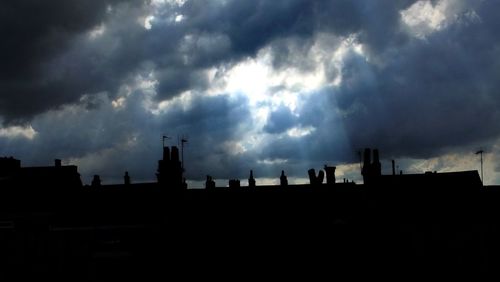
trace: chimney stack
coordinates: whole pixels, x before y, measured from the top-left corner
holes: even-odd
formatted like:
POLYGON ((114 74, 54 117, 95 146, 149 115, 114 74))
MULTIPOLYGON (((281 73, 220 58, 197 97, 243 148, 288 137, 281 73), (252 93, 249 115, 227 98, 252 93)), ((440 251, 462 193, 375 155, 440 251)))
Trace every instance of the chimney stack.
POLYGON ((372 170, 371 157, 371 151, 369 148, 365 148, 364 152, 363 161, 362 174, 364 183, 368 185, 371 179, 372 170))
POLYGON ((284 170, 282 170, 280 178, 280 185, 283 186, 288 186, 288 182, 287 177, 284 172, 284 170))
POLYGON ((164 146, 166 147, 163 147, 163 161, 170 161, 170 148, 168 146, 164 146))
POLYGON ((124 180, 124 184, 126 185, 130 185, 131 181, 130 182, 130 177, 128 171, 125 171, 124 180))
POLYGON ((312 185, 316 184, 316 177, 315 170, 313 169, 309 169, 308 172, 309 179, 310 181, 310 185, 312 185))
POLYGON ((176 146, 172 146, 171 157, 172 162, 179 162, 179 151, 177 147, 176 146))
POLYGON ((373 163, 377 163, 380 162, 379 157, 379 151, 378 149, 374 149, 373 152, 373 163))
POLYGON ((215 182, 212 177, 213 176, 207 175, 206 181, 205 183, 205 187, 207 190, 211 190, 215 188, 215 182))
POLYGON ((92 187, 100 187, 101 185, 101 180, 99 175, 94 175, 91 184, 92 187))
POLYGON ((373 152, 373 163, 372 167, 373 171, 373 176, 380 176, 381 174, 381 165, 379 155, 379 151, 378 149, 374 149, 373 152))
POLYGON ((370 166, 371 162, 371 150, 368 148, 367 147, 364 151, 363 168, 365 167, 368 168, 370 166))
POLYGON ((328 185, 332 185, 335 184, 336 180, 335 177, 335 173, 336 167, 330 167, 326 165, 325 164, 324 169, 326 173, 326 177, 327 183, 328 185))
POLYGON ((256 182, 253 175, 253 170, 250 170, 250 175, 248 181, 249 188, 250 187, 254 187, 256 186, 256 182))
POLYGON ((61 167, 61 160, 59 159, 55 159, 55 167, 61 167))
POLYGON ((393 176, 396 175, 395 168, 395 160, 392 160, 392 174, 393 176))

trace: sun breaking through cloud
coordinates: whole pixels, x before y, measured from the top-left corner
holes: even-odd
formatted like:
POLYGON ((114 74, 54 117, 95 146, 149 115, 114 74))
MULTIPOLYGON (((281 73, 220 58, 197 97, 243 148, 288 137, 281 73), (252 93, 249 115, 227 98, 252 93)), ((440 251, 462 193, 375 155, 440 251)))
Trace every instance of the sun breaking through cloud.
POLYGON ((500 45, 498 12, 500 4, 496 1, 435 0, 375 1, 364 0, 308 1, 304 0, 252 1, 153 0, 149 1, 108 0, 104 1, 59 0, 46 2, 23 0, 0 4, 0 33, 4 39, 0 51, 2 65, 0 69, 0 146, 2 155, 14 155, 28 165, 48 164, 56 157, 78 165, 86 184, 92 174, 101 174, 105 182, 120 181, 125 169, 137 180, 154 181, 155 164, 161 153, 161 136, 165 134, 190 136, 186 152, 187 177, 194 183, 209 174, 219 179, 246 178, 250 168, 265 183, 277 178, 283 168, 292 179, 304 179, 308 168, 320 168, 325 164, 338 165, 338 176, 359 180, 358 149, 365 147, 379 147, 385 162, 396 159, 402 170, 421 172, 426 170, 479 169, 478 161, 473 154, 479 147, 486 149, 485 184, 500 183, 498 161, 499 127, 500 45))

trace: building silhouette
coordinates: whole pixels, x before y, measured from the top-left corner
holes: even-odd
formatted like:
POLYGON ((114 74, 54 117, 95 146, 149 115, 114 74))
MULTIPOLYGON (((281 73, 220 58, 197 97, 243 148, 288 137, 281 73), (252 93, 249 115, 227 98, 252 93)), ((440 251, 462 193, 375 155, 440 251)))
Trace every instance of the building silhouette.
MULTIPOLYGON (((385 187, 397 186, 406 187, 429 187, 433 185, 442 186, 456 186, 481 187, 482 185, 477 171, 449 172, 445 173, 429 172, 418 174, 396 174, 395 161, 392 159, 392 175, 382 175, 382 169, 380 160, 379 149, 365 148, 364 153, 362 172, 364 186, 385 187)), ((11 157, 2 157, 0 161, 0 184, 5 187, 48 187, 48 189, 61 188, 68 190, 82 187, 82 183, 76 166, 71 165, 63 166, 61 160, 55 159, 54 166, 38 167, 21 167, 21 161, 11 157)), ((186 190, 187 184, 179 157, 179 149, 175 146, 163 146, 163 158, 158 161, 157 178, 157 184, 152 183, 145 186, 155 187, 169 191, 186 190)), ((319 170, 317 176, 315 169, 308 170, 309 184, 313 186, 322 186, 329 187, 333 185, 351 183, 344 180, 343 183, 336 183, 336 167, 324 165, 324 170, 319 170), (326 184, 324 182, 326 173, 326 184)), ((127 170, 124 175, 123 186, 132 187, 140 187, 145 185, 144 183, 131 183, 130 176, 127 170)), ((248 187, 257 188, 270 186, 257 186, 252 169, 248 179, 248 187)), ((208 191, 216 187, 212 176, 207 175, 205 187, 208 191)), ((287 177, 282 169, 280 177, 280 186, 284 187, 289 186, 287 177)), ((229 179, 229 188, 240 188, 240 181, 236 179, 229 179)), ((102 186, 99 175, 94 175, 91 186, 98 187, 102 186)), ((121 185, 103 185, 117 188, 121 185)))
POLYGON ((183 183, 183 174, 182 165, 179 158, 179 149, 175 146, 169 147, 164 145, 163 150, 163 159, 158 161, 157 176, 158 184, 163 187, 173 189, 180 189, 184 186, 183 183))
POLYGON ((21 168, 21 161, 13 158, 14 157, 2 157, 4 158, 0 158, 0 179, 4 180, 4 181, 15 176, 17 174, 18 174, 21 168))
POLYGON ((20 189, 33 189, 36 187, 43 187, 48 190, 55 189, 71 189, 83 187, 77 167, 72 165, 64 166, 61 164, 61 160, 57 159, 54 162, 54 166, 38 167, 21 167, 21 161, 13 158, 12 156, 8 158, 0 158, 0 183, 5 187, 16 187, 20 189))
POLYGON ((229 188, 233 189, 237 189, 240 188, 240 180, 236 179, 233 179, 229 180, 229 188))
POLYGON ((381 174, 381 164, 379 158, 379 153, 378 149, 374 149, 373 152, 373 161, 372 163, 371 156, 371 149, 367 148, 364 151, 363 165, 362 170, 363 182, 368 185, 372 184, 374 180, 378 179, 378 178, 381 174))
POLYGON ((81 281, 126 279, 145 280, 147 275, 155 276, 176 273, 188 273, 185 263, 196 257, 188 269, 220 269, 221 262, 231 270, 246 271, 257 262, 271 267, 271 271, 280 274, 291 269, 298 269, 310 273, 338 273, 344 270, 351 274, 361 269, 371 273, 388 271, 410 273, 442 269, 448 272, 457 269, 479 272, 488 267, 492 269, 498 265, 500 226, 498 222, 500 189, 484 188, 477 171, 452 172, 446 173, 396 174, 395 163, 391 175, 383 175, 378 150, 366 149, 362 169, 363 185, 348 181, 336 182, 336 166, 325 166, 318 173, 313 169, 307 171, 310 184, 289 184, 284 169, 279 177, 281 185, 258 185, 252 170, 248 178, 251 189, 241 189, 239 179, 231 179, 228 187, 217 187, 212 176, 207 175, 204 189, 187 189, 176 147, 164 147, 162 159, 158 161, 157 183, 132 183, 127 171, 121 184, 104 185, 96 174, 91 184, 99 189, 82 188, 77 166, 63 166, 60 160, 48 167, 22 167, 20 161, 13 158, 0 158, 0 259, 5 267, 0 278, 10 272, 17 278, 60 278, 77 277, 81 281), (221 256, 216 260, 211 256, 215 253, 221 256), (23 277, 31 272, 35 273, 33 277, 23 277), (286 267, 280 270, 277 261, 286 267))
POLYGON ((479 189, 482 185, 481 180, 477 171, 466 171, 441 173, 435 172, 427 172, 419 174, 403 174, 401 170, 398 176, 395 171, 395 161, 391 160, 392 166, 392 175, 382 175, 378 148, 373 150, 373 163, 371 160, 371 149, 366 148, 364 152, 364 159, 362 173, 365 186, 366 185, 378 187, 403 187, 412 188, 416 187, 422 191, 427 189, 432 190, 436 190, 442 187, 455 187, 456 192, 461 187, 465 187, 479 189))

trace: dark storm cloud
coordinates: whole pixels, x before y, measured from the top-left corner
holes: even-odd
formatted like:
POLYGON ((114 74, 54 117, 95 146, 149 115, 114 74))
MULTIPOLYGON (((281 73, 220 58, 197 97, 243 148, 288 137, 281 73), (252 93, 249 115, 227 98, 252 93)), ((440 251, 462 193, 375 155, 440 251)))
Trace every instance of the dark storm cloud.
POLYGON ((190 26, 208 33, 223 33, 228 35, 231 39, 232 49, 235 55, 252 55, 264 45, 274 38, 288 34, 304 33, 309 34, 313 31, 308 15, 311 11, 312 5, 305 1, 229 1, 222 5, 218 1, 213 1, 209 4, 205 1, 200 1, 196 0, 187 2, 182 11, 188 17, 190 26))
MULTIPOLYGON (((79 90, 77 81, 58 80, 55 86, 46 77, 44 66, 51 58, 65 52, 77 35, 104 21, 106 17, 106 8, 117 1, 36 1, 22 0, 20 1, 3 1, 0 5, 0 35, 2 39, 0 46, 0 59, 2 63, 0 69, 0 112, 7 120, 30 118, 33 113, 39 113, 53 106, 75 101, 75 96, 70 97, 74 87, 79 90)), ((77 97, 85 93, 80 92, 77 97)))
POLYGON ((21 0, 19 1, 1 1, 0 6, 0 33, 3 39, 0 48, 0 53, 2 64, 0 71, 1 78, 16 78, 36 74, 39 62, 64 50, 72 37, 81 32, 85 31, 104 20, 106 12, 106 7, 116 1, 69 1, 65 0, 43 1, 21 0))
POLYGON ((354 146, 368 145, 368 141, 377 146, 385 147, 386 151, 420 157, 427 157, 445 148, 468 145, 497 137, 500 132, 495 124, 499 117, 498 108, 500 101, 495 93, 500 85, 497 79, 500 71, 498 46, 500 38, 484 29, 482 24, 471 24, 467 26, 458 26, 430 35, 426 41, 416 40, 399 47, 399 55, 383 54, 385 67, 381 69, 362 61, 354 55, 346 64, 346 77, 349 83, 343 83, 335 97, 338 107, 348 114, 343 123, 354 146))
MULTIPOLYGON (((142 2, 133 4, 123 1, 75 1, 18 1, 0 4, 0 34, 4 40, 0 50, 2 65, 0 72, 0 112, 6 121, 25 121, 37 114, 64 104, 76 102, 82 95, 106 92, 113 96, 125 80, 148 65, 150 70, 157 70, 159 81, 158 100, 168 99, 191 88, 202 90, 207 87, 207 80, 199 73, 208 67, 235 62, 246 56, 253 56, 262 47, 280 38, 295 37, 308 41, 316 32, 323 31, 344 35, 376 26, 382 29, 386 26, 393 28, 398 16, 397 10, 407 6, 411 1, 400 1, 396 4, 388 1, 373 4, 369 1, 234 1, 188 1, 181 8, 170 3, 155 11, 150 30, 144 29, 138 22, 148 14, 148 8, 142 2), (104 27, 104 35, 91 40, 87 38, 88 32, 100 26, 104 27), (174 23, 171 18, 182 14, 186 20, 174 23), (376 13, 384 13, 380 18, 372 19, 367 16, 376 13)), ((368 29, 367 38, 371 36, 368 29)))
POLYGON ((128 169, 142 179, 153 174, 158 153, 158 138, 164 131, 191 135, 188 156, 188 177, 199 179, 206 173, 219 177, 239 176, 252 167, 260 176, 273 176, 283 168, 298 176, 304 176, 307 168, 327 163, 357 162, 356 151, 364 147, 379 147, 385 157, 428 157, 493 141, 499 136, 498 122, 499 116, 500 39, 497 35, 500 25, 496 11, 500 9, 499 1, 459 2, 474 10, 479 20, 468 20, 468 11, 450 17, 455 21, 421 38, 415 37, 402 22, 400 11, 417 1, 365 0, 310 1, 306 0, 250 1, 188 1, 182 6, 168 4, 152 12, 144 2, 110 1, 14 1, 0 4, 0 34, 3 40, 0 46, 0 116, 7 122, 30 122, 38 134, 33 141, 3 140, 2 148, 19 153, 22 159, 85 158, 95 161, 95 172, 128 169), (307 55, 319 46, 317 41, 321 34, 332 35, 332 46, 324 52, 332 54, 345 39, 351 37, 363 46, 364 56, 350 50, 338 68, 337 62, 321 62, 330 83, 340 74, 343 82, 338 86, 328 86, 300 96, 297 110, 293 112, 283 107, 271 113, 262 132, 272 136, 253 151, 238 152, 237 143, 247 131, 252 130, 248 101, 243 97, 233 100, 225 96, 205 97, 199 93, 188 107, 170 108, 168 112, 155 115, 142 107, 145 95, 137 91, 127 97, 125 111, 116 111, 109 103, 123 94, 123 86, 133 84, 134 77, 153 75, 158 81, 153 102, 171 100, 186 91, 201 93, 211 86, 205 70, 218 66, 221 75, 232 66, 268 47, 275 70, 298 69, 304 73, 316 69, 316 62, 307 55), (305 128, 316 128, 308 136, 296 137, 285 135, 292 127, 305 128), (142 25, 146 16, 153 16, 150 30, 142 25), (133 145, 121 145, 128 139, 133 145), (180 14, 184 20, 173 21, 180 14), (272 161, 286 159, 286 163, 272 161))
POLYGON ((500 39, 492 27, 499 25, 492 12, 498 4, 487 1, 476 10, 481 21, 463 21, 429 35, 424 40, 415 38, 403 42, 376 54, 376 58, 382 64, 376 64, 354 51, 346 55, 341 71, 343 81, 339 87, 329 87, 314 93, 300 104, 298 124, 315 126, 318 130, 303 138, 303 142, 279 139, 262 154, 271 155, 275 158, 284 158, 288 156, 298 156, 308 160, 314 159, 321 160, 325 155, 340 162, 352 162, 356 160, 356 151, 365 147, 378 147, 386 158, 410 157, 417 158, 427 158, 450 152, 464 152, 468 154, 476 147, 490 145, 498 138, 500 131, 497 125, 500 115, 499 107, 500 99, 497 93, 500 83, 497 78, 500 74, 500 39), (303 155, 296 155, 297 151, 302 151, 303 155), (398 52, 393 51, 397 45, 398 52))

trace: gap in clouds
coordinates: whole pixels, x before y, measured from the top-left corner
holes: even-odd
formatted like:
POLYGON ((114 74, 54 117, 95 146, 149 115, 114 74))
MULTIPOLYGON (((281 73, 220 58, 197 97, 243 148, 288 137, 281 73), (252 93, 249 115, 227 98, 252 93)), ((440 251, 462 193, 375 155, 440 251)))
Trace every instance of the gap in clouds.
MULTIPOLYGON (((25 0, 0 4, 0 11, 10 11, 0 18, 0 31, 7 43, 0 48, 3 64, 0 73, 0 112, 3 124, 0 130, 1 155, 15 155, 28 165, 48 165, 54 157, 78 165, 87 183, 92 174, 101 174, 105 183, 120 182, 124 171, 129 170, 133 180, 152 181, 161 149, 161 134, 188 135, 190 140, 186 151, 187 177, 201 182, 208 173, 219 179, 246 178, 250 169, 262 177, 271 179, 283 169, 292 177, 302 179, 310 168, 320 169, 325 163, 353 168, 358 161, 357 150, 366 147, 378 147, 386 163, 396 158, 404 171, 475 169, 473 152, 479 147, 491 148, 485 158, 486 183, 498 183, 497 145, 500 132, 497 126, 500 99, 496 93, 499 88, 500 55, 498 30, 500 23, 495 13, 500 5, 494 1, 299 1, 152 1, 146 2, 106 1, 78 5, 77 1, 55 1, 42 5, 25 0)), ((354 169, 346 170, 349 179, 355 179, 354 169)))

